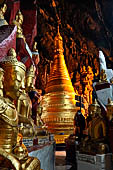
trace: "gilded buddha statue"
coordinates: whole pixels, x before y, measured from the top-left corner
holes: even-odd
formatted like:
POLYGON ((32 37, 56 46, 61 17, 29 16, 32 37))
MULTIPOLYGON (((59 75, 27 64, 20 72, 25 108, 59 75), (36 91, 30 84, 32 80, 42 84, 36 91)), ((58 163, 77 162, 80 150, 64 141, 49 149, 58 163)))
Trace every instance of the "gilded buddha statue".
POLYGON ((107 80, 107 76, 105 70, 103 68, 100 73, 100 82, 109 82, 107 80))
MULTIPOLYGON (((23 137, 27 138, 31 137, 29 138, 34 138, 34 136, 37 136, 41 131, 42 133, 42 130, 37 128, 37 125, 39 128, 39 124, 41 128, 43 125, 43 124, 40 117, 37 112, 35 116, 37 120, 36 122, 33 118, 32 109, 32 101, 29 96, 28 93, 28 92, 32 92, 31 91, 36 89, 34 89, 34 83, 33 85, 35 73, 33 68, 35 67, 31 66, 27 73, 26 78, 23 77, 21 89, 22 89, 22 92, 20 96, 17 101, 17 109, 19 117, 20 132, 23 136, 23 137), (25 87, 25 81, 26 83, 26 90, 25 87), (34 123, 37 122, 39 123, 34 123)), ((34 92, 36 91, 32 91, 34 92)))
POLYGON ((80 153, 81 152, 91 154, 104 154, 108 152, 109 150, 107 138, 107 129, 106 122, 102 114, 101 113, 101 109, 98 103, 97 102, 96 98, 94 102, 94 103, 91 104, 89 109, 90 113, 90 120, 87 125, 88 129, 88 136, 83 139, 79 146, 80 153))
POLYGON ((21 12, 22 11, 18 11, 16 15, 16 17, 14 21, 13 20, 13 24, 17 26, 17 32, 16 36, 17 38, 21 38, 24 39, 25 42, 25 36, 24 38, 22 27, 23 20, 23 16, 21 12))
POLYGON ((7 9, 6 3, 5 5, 4 3, 3 7, 0 8, 0 27, 4 25, 8 25, 7 21, 4 19, 4 15, 7 9))
POLYGON ((90 111, 90 115, 91 113, 92 120, 89 125, 89 135, 90 135, 92 139, 98 139, 102 137, 105 137, 106 135, 106 124, 101 113, 101 109, 96 99, 95 99, 94 103, 91 104, 89 109, 90 111))
POLYGON ((4 96, 3 97, 1 92, 0 101, 0 168, 4 169, 14 169, 18 170, 22 169, 27 169, 30 170, 34 168, 38 170, 39 168, 40 170, 40 163, 38 159, 29 157, 25 158, 27 159, 22 159, 22 162, 18 159, 14 152, 14 148, 15 148, 17 143, 18 127, 18 116, 17 111, 14 104, 14 100, 18 98, 20 94, 21 91, 20 90, 21 84, 23 77, 25 74, 25 67, 23 63, 19 62, 18 61, 16 58, 16 53, 14 49, 10 49, 8 53, 8 56, 4 58, 0 64, 0 65, 3 69, 4 70, 0 69, 0 73, 1 79, 2 80, 3 80, 3 76, 4 74, 4 78, 3 85, 1 80, 1 85, 0 83, 1 89, 0 87, 1 91, 3 87, 4 92, 4 96), (23 164, 24 164, 24 168, 23 168, 23 164))
POLYGON ((39 57, 39 53, 37 47, 37 42, 34 42, 32 55, 34 63, 35 63, 35 66, 37 66, 40 60, 39 57))
POLYGON ((15 156, 20 163, 23 170, 27 169, 28 170, 36 170, 34 169, 38 170, 42 170, 40 168, 40 162, 37 158, 31 157, 28 156, 28 152, 26 146, 22 143, 23 137, 19 132, 17 138, 17 143, 15 149, 14 147, 14 152, 15 156), (27 166, 27 162, 29 165, 29 162, 31 162, 29 166, 28 168, 27 166))
POLYGON ((35 66, 31 65, 29 69, 26 74, 26 80, 25 78, 26 82, 25 80, 25 86, 26 92, 29 92, 35 90, 35 69, 36 71, 35 66))
POLYGON ((17 101, 17 104, 16 105, 19 118, 19 122, 20 128, 19 130, 20 132, 23 136, 24 137, 34 137, 35 133, 34 121, 33 120, 31 117, 32 115, 32 104, 30 99, 28 95, 28 93, 26 93, 25 88, 25 77, 23 77, 21 89, 22 89, 22 92, 20 96, 17 101))

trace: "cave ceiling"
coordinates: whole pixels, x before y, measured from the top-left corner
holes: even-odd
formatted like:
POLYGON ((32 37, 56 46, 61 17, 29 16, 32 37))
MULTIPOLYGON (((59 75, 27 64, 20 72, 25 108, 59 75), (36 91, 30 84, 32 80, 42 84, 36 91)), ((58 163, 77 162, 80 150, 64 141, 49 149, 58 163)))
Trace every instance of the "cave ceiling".
POLYGON ((110 67, 112 67, 113 57, 112 58, 113 52, 113 0, 85 0, 87 1, 81 0, 41 0, 33 1, 33 0, 28 3, 26 7, 25 3, 26 4, 25 0, 23 0, 22 3, 22 7, 25 8, 33 8, 33 3, 37 4, 37 35, 36 40, 38 43, 38 49, 40 53, 40 58, 43 65, 52 60, 53 60, 54 40, 54 38, 57 32, 57 22, 59 19, 60 23, 60 31, 62 38, 63 36, 64 52, 66 62, 69 72, 70 72, 74 71, 74 67, 73 65, 71 69, 69 63, 71 62, 73 47, 77 47, 76 48, 78 52, 81 50, 82 43, 85 42, 87 43, 89 53, 96 56, 98 59, 98 50, 99 48, 103 51, 106 58, 107 63, 110 63, 110 67))

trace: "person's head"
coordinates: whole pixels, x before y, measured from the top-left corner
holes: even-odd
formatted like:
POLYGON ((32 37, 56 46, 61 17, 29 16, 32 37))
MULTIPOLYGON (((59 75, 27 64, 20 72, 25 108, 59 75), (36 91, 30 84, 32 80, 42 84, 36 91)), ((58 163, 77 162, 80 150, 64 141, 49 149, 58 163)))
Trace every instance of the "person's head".
POLYGON ((15 99, 19 97, 20 95, 20 91, 19 91, 21 86, 22 80, 25 75, 26 68, 24 64, 23 63, 18 61, 16 58, 16 53, 14 49, 12 48, 11 48, 8 53, 8 56, 4 58, 5 59, 1 61, 0 65, 4 70, 4 84, 3 82, 4 90, 5 94, 12 99, 15 99))
POLYGON ((40 97, 37 91, 31 91, 28 93, 30 98, 33 104, 34 103, 37 101, 38 101, 39 97, 40 97))

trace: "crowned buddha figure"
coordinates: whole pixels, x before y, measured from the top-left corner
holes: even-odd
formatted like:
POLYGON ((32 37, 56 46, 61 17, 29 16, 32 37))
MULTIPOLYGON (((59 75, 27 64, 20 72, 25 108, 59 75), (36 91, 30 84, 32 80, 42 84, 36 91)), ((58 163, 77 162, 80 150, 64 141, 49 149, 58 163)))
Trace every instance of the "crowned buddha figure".
POLYGON ((26 78, 25 81, 26 79, 25 84, 25 88, 27 92, 29 92, 35 90, 35 73, 36 69, 34 65, 31 65, 29 69, 26 74, 26 78))
MULTIPOLYGON (((4 128, 4 132, 6 129, 7 134, 8 133, 12 133, 12 138, 9 140, 7 141, 8 140, 4 138, 4 146, 5 144, 5 139, 6 141, 7 142, 9 141, 9 145, 8 143, 6 146, 7 149, 10 153, 12 149, 16 142, 16 138, 18 131, 17 127, 18 125, 18 117, 14 104, 13 100, 14 101, 18 96, 19 98, 20 93, 19 89, 20 89, 22 77, 25 73, 25 68, 24 64, 21 63, 17 61, 16 56, 15 50, 14 49, 10 49, 8 55, 0 64, 1 66, 4 70, 4 80, 3 84, 4 88, 5 100, 6 100, 8 105, 9 105, 9 108, 7 112, 4 112, 4 116, 3 117, 5 122, 6 120, 6 126, 9 126, 10 124, 9 132, 7 132, 8 131, 8 127, 4 128), (7 125, 8 122, 9 125, 7 125)), ((1 141, 3 141, 3 136, 1 136, 2 140, 0 140, 1 141)), ((2 125, 3 127, 3 122, 2 125)))
POLYGON ((14 113, 14 117, 17 114, 14 106, 15 105, 10 102, 9 101, 7 97, 6 99, 3 95, 3 87, 4 75, 4 71, 1 67, 0 69, 0 169, 4 169, 11 168, 19 169, 20 167, 20 165, 17 159, 13 156, 12 152, 13 148, 16 144, 17 125, 17 116, 14 121, 14 119, 12 119, 14 113), (6 163, 7 160, 7 165, 6 163))
POLYGON ((13 24, 17 26, 17 32, 16 36, 17 38, 21 38, 24 39, 25 42, 25 38, 23 34, 22 26, 23 20, 23 16, 21 12, 22 11, 18 11, 18 14, 17 12, 16 17, 14 21, 13 20, 13 24))
POLYGON ((106 136, 106 125, 104 121, 103 117, 101 113, 101 109, 98 103, 97 104, 97 100, 95 99, 94 103, 91 104, 89 109, 90 111, 90 115, 91 113, 92 120, 89 126, 89 135, 90 135, 92 139, 97 139, 102 138, 106 136))
POLYGON ((96 98, 94 102, 94 103, 91 104, 89 109, 90 115, 90 121, 88 123, 88 135, 82 142, 80 147, 80 151, 85 152, 92 154, 104 154, 108 152, 109 150, 107 138, 107 129, 106 122, 101 112, 101 109, 98 103, 97 102, 96 98))
MULTIPOLYGON (((17 170, 21 169, 33 169, 34 168, 38 170, 40 167, 39 160, 37 160, 37 164, 39 165, 34 164, 33 166, 33 163, 34 159, 29 157, 26 158, 28 159, 23 159, 23 163, 25 164, 24 168, 22 166, 19 159, 18 160, 16 156, 14 153, 14 147, 15 149, 17 143, 18 127, 18 114, 14 104, 14 100, 15 100, 19 97, 21 92, 20 89, 23 77, 25 75, 25 71, 26 69, 24 64, 20 62, 16 59, 16 54, 15 50, 11 48, 8 53, 8 56, 7 56, 0 62, 0 66, 3 68, 4 72, 4 77, 3 86, 1 82, 1 90, 3 87, 4 92, 4 96, 1 96, 0 99, 0 167, 8 169, 12 169, 12 168, 17 170), (32 168, 31 167, 32 164, 32 168)), ((2 80, 3 74, 0 74, 2 76, 1 78, 2 80)))
MULTIPOLYGON (((36 72, 35 66, 31 65, 27 72, 26 71, 25 85, 26 94, 27 92, 28 94, 33 91, 36 91, 35 86, 35 70, 36 72)), ((31 115, 31 116, 36 123, 36 114, 35 116, 31 115)), ((30 98, 29 96, 29 99, 31 102, 30 98)))
POLYGON ((39 53, 37 47, 37 42, 34 42, 32 55, 34 63, 35 63, 35 66, 37 66, 40 60, 39 55, 39 53))
POLYGON ((100 82, 109 82, 107 80, 107 76, 104 69, 102 69, 100 73, 100 82))
POLYGON ((36 111, 31 113, 33 114, 31 116, 34 121, 34 123, 38 126, 36 127, 40 127, 36 129, 37 136, 39 132, 40 133, 43 135, 43 131, 44 133, 45 135, 45 132, 42 130, 46 129, 45 128, 43 121, 42 122, 41 118, 39 114, 38 107, 38 97, 34 96, 37 95, 38 95, 37 90, 35 88, 35 68, 32 64, 31 66, 27 72, 26 77, 25 87, 26 91, 29 95, 32 102, 32 111, 34 110, 36 111), (36 105, 37 103, 37 107, 36 105))
POLYGON ((8 25, 7 21, 4 19, 4 15, 7 9, 7 5, 5 3, 0 9, 0 27, 4 25, 8 25))
POLYGON ((28 152, 26 146, 22 143, 23 139, 23 137, 19 132, 17 138, 17 143, 15 148, 14 149, 14 153, 17 159, 17 161, 18 159, 20 163, 23 170, 27 169, 28 170, 33 170, 37 169, 35 170, 40 170, 40 161, 36 158, 30 157, 28 156, 28 152), (27 167, 27 164, 29 164, 29 167, 27 167), (30 165, 29 163, 30 161, 30 165))
POLYGON ((106 105, 107 111, 107 117, 110 122, 113 117, 113 102, 109 97, 108 100, 108 104, 106 105))
POLYGON ((21 88, 22 92, 20 96, 17 101, 16 105, 19 118, 19 123, 20 127, 19 129, 20 133, 24 136, 22 137, 33 137, 35 134, 34 122, 32 118, 31 119, 32 113, 32 103, 28 95, 28 93, 26 93, 25 88, 25 77, 23 77, 22 84, 21 88))

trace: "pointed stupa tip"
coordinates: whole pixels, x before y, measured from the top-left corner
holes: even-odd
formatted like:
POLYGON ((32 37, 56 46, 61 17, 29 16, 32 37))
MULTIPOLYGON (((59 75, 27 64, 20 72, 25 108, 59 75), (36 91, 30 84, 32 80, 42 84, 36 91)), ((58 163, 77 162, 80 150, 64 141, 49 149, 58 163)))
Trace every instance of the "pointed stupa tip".
POLYGON ((57 36, 56 34, 55 39, 62 40, 63 42, 63 39, 60 33, 59 23, 58 21, 57 32, 57 36))
POLYGON ((55 53, 56 51, 59 52, 57 51, 63 52, 64 51, 63 46, 63 39, 60 33, 59 28, 59 23, 58 21, 57 34, 54 39, 54 41, 55 53))

